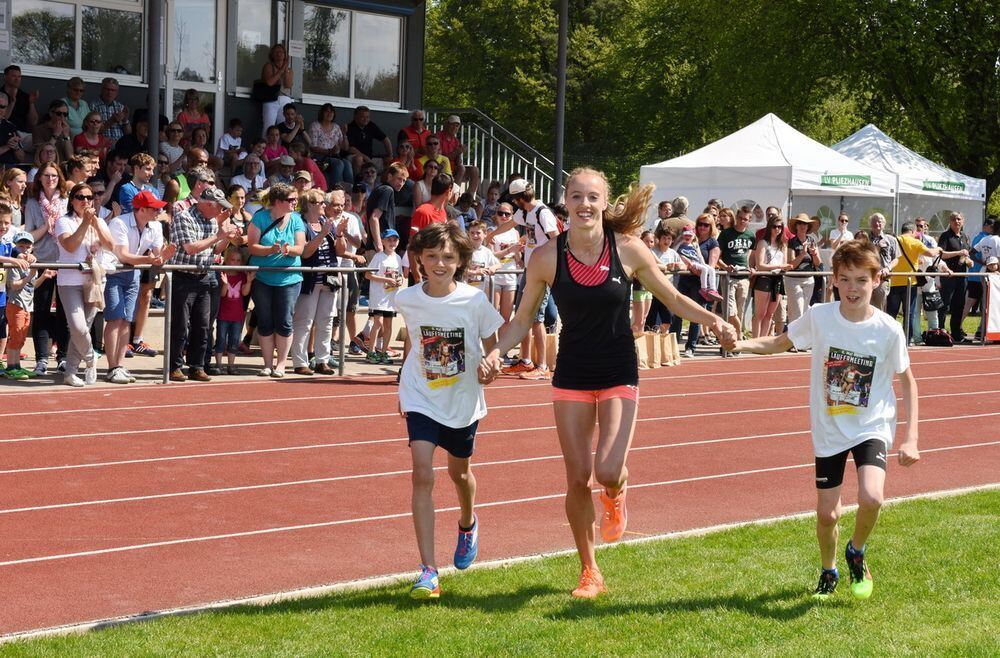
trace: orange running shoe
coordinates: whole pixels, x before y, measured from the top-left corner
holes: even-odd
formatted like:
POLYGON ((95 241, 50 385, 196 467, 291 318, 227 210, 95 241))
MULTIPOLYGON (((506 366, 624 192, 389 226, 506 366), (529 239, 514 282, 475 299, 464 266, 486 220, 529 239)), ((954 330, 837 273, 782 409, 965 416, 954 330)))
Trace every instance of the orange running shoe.
POLYGON ((577 588, 573 590, 572 595, 577 598, 594 599, 599 595, 608 591, 601 573, 595 568, 584 566, 579 580, 579 584, 577 588))
POLYGON ((536 367, 528 371, 522 373, 517 376, 521 379, 528 380, 549 380, 552 376, 551 372, 546 368, 536 367))
POLYGON ((606 490, 602 491, 600 496, 604 511, 600 527, 602 539, 606 542, 613 542, 619 540, 623 535, 627 525, 626 491, 624 487, 614 499, 609 497, 606 490))
POLYGON ((534 364, 527 364, 520 360, 519 360, 515 363, 501 369, 501 374, 510 375, 518 375, 535 369, 534 364))

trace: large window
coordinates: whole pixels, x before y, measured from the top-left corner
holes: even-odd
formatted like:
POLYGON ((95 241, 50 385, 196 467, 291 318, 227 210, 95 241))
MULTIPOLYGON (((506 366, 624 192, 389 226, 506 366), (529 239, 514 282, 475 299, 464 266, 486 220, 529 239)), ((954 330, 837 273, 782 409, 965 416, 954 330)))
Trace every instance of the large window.
POLYGON ((133 0, 104 1, 93 5, 83 2, 56 2, 45 0, 12 0, 12 61, 22 65, 72 69, 135 76, 141 75, 143 25, 140 2, 133 0))
POLYGON ((238 0, 236 19, 236 86, 243 88, 250 88, 255 80, 259 78, 264 65, 267 61, 271 46, 275 43, 285 41, 287 8, 285 0, 275 2, 268 0, 238 0))
POLYGON ((173 75, 176 80, 207 83, 216 81, 216 0, 175 0, 173 35, 175 42, 173 52, 173 75))
POLYGON ((395 104, 401 103, 402 33, 402 18, 334 8, 324 5, 305 4, 303 38, 305 45, 305 56, 303 64, 303 94, 336 97, 395 104))

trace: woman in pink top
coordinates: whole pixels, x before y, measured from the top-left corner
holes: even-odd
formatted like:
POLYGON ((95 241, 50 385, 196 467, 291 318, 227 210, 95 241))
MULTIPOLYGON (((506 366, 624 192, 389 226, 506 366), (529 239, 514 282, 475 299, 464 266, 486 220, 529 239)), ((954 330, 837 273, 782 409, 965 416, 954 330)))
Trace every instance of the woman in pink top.
POLYGON ((203 110, 198 92, 192 88, 185 91, 183 103, 183 110, 177 115, 176 122, 180 124, 184 131, 183 138, 185 143, 190 142, 194 130, 199 127, 205 128, 207 134, 211 134, 211 120, 208 114, 203 110))

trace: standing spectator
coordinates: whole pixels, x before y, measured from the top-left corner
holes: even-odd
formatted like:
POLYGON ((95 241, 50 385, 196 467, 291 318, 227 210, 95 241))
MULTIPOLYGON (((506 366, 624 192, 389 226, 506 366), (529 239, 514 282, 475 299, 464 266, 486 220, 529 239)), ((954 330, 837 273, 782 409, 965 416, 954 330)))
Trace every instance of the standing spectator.
POLYGON ((478 218, 485 223, 490 230, 496 227, 495 214, 498 207, 501 190, 501 184, 497 181, 493 181, 487 187, 485 202, 481 204, 478 209, 478 218))
MULTIPOLYGON (((969 275, 976 274, 966 278, 966 299, 962 315, 963 323, 977 305, 981 308, 981 316, 985 318, 985 308, 981 305, 984 298, 983 279, 979 274, 983 269, 989 253, 980 253, 979 247, 985 239, 994 235, 994 221, 990 218, 986 218, 980 232, 972 238, 969 256, 972 262, 968 270, 969 275)), ((981 336, 982 332, 977 330, 977 338, 981 336)))
POLYGON ((22 140, 16 125, 7 119, 7 113, 11 109, 9 96, 4 92, 0 92, 0 165, 15 165, 25 160, 25 151, 22 145, 22 140))
POLYGON ((673 230, 680 236, 685 228, 689 228, 694 229, 694 224, 687 215, 689 204, 688 199, 683 196, 678 196, 670 202, 672 214, 666 221, 667 227, 673 230))
MULTIPOLYGON (((251 293, 257 313, 258 323, 257 329, 265 367, 257 374, 276 378, 284 377, 286 362, 291 344, 293 312, 303 278, 300 272, 260 271, 257 276, 251 293)), ((298 193, 294 187, 276 183, 268 190, 266 208, 255 215, 248 230, 248 244, 251 265, 271 267, 299 267, 305 243, 305 228, 301 216, 295 211, 298 201, 298 193)))
POLYGON ((828 236, 828 247, 835 252, 841 245, 854 239, 854 235, 849 228, 849 216, 845 213, 841 213, 837 219, 837 226, 831 230, 828 236))
POLYGON ((662 200, 657 207, 657 213, 658 221, 661 222, 671 217, 673 213, 673 209, 671 201, 667 200, 662 200))
MULTIPOLYGON (((310 352, 315 355, 315 372, 328 375, 335 373, 330 364, 333 321, 337 314, 337 303, 340 286, 340 275, 329 273, 304 273, 299 296, 295 303, 293 318, 293 338, 291 351, 294 373, 302 375, 312 375, 314 371, 310 366, 310 352)), ((302 262, 306 267, 337 267, 338 255, 345 253, 343 239, 338 246, 335 238, 337 226, 325 215, 326 203, 325 195, 319 190, 313 189, 300 195, 300 201, 304 209, 305 236, 306 240, 302 262)), ((346 218, 340 220, 346 230, 346 218)))
POLYGON ((452 171, 457 184, 467 183, 469 192, 478 197, 481 180, 479 169, 474 165, 465 165, 463 159, 467 150, 458 137, 458 132, 461 126, 461 119, 456 115, 452 115, 447 118, 443 129, 436 134, 441 144, 441 152, 449 159, 452 171))
POLYGON ((94 207, 94 194, 89 185, 82 183, 71 188, 69 208, 66 215, 56 221, 55 230, 59 254, 58 263, 90 263, 91 269, 88 273, 68 268, 58 270, 57 278, 58 294, 64 305, 69 331, 69 339, 63 383, 76 388, 96 383, 97 373, 96 358, 91 337, 91 326, 103 303, 103 292, 93 292, 95 288, 99 291, 104 267, 107 263, 105 252, 113 249, 113 240, 104 221, 99 218, 94 207), (83 380, 76 375, 81 362, 85 367, 83 380))
MULTIPOLYGON (((790 266, 789 272, 813 272, 818 270, 820 263, 818 244, 809 235, 813 228, 819 224, 819 220, 812 220, 807 213, 800 213, 791 218, 790 222, 794 235, 788 244, 788 259, 790 266)), ((809 306, 814 288, 814 278, 810 276, 793 276, 785 275, 784 284, 788 302, 788 314, 787 321, 791 323, 801 317, 809 306)))
POLYGON ((129 108, 117 100, 119 89, 119 83, 114 77, 107 77, 102 80, 100 98, 92 104, 91 109, 99 113, 104 123, 104 135, 108 137, 113 147, 125 134, 131 133, 131 127, 129 119, 129 108))
POLYGON ((391 142, 385 134, 375 123, 370 120, 370 110, 365 106, 358 106, 354 112, 354 118, 347 126, 346 132, 353 170, 359 172, 364 164, 373 162, 374 154, 374 141, 380 141, 384 149, 385 156, 389 157, 393 153, 391 142))
MULTIPOLYGON (((891 286, 886 306, 886 313, 894 320, 902 307, 904 328, 907 332, 907 344, 911 345, 920 333, 919 328, 919 316, 917 312, 918 294, 915 277, 910 276, 904 277, 896 276, 891 278, 891 286), (905 305, 909 295, 909 306, 905 305)), ((898 238, 901 256, 893 272, 917 271, 920 258, 924 256, 937 256, 940 250, 927 248, 922 241, 914 235, 916 226, 914 222, 908 221, 903 223, 898 238)))
POLYGON ((393 336, 392 331, 395 314, 395 296, 403 283, 401 262, 395 251, 399 243, 398 231, 390 228, 385 230, 381 236, 382 250, 374 256, 369 264, 375 271, 365 273, 366 278, 371 281, 370 292, 369 314, 372 318, 372 325, 369 339, 367 361, 374 364, 393 364, 388 352, 393 336), (381 351, 378 347, 381 339, 381 351))
MULTIPOLYGON (((431 183, 430 194, 427 201, 416 208, 410 222, 411 239, 416 233, 432 223, 443 223, 447 221, 447 214, 445 210, 445 206, 453 188, 453 178, 447 174, 437 174, 431 183)), ((411 268, 417 281, 420 280, 419 268, 411 268)), ((429 170, 435 170, 432 165, 429 170)), ((505 217, 510 218, 511 214, 505 217)))
MULTIPOLYGON (((733 225, 720 233, 718 240, 720 244, 720 263, 729 274, 727 279, 728 321, 734 326, 739 337, 743 337, 743 316, 749 291, 749 279, 750 273, 749 258, 755 243, 754 233, 750 231, 751 209, 743 205, 736 214, 733 225)), ((663 232, 657 231, 658 241, 666 232, 666 226, 663 232)), ((667 253, 660 249, 661 253, 667 253)))
MULTIPOLYGON (((656 244, 652 252, 657 261, 657 266, 661 273, 669 277, 676 287, 677 278, 676 273, 684 269, 684 264, 677 252, 671 248, 675 238, 674 232, 667 228, 666 224, 661 219, 654 232, 654 237, 656 244)), ((673 316, 666 304, 654 296, 644 325, 660 333, 665 333, 669 331, 673 316)), ((728 351, 724 354, 733 354, 728 351)))
POLYGON ((882 264, 881 281, 875 289, 872 296, 872 304, 877 308, 884 311, 886 307, 886 302, 890 287, 890 273, 896 266, 900 257, 900 250, 898 241, 895 237, 884 232, 886 220, 883 214, 875 212, 869 218, 870 223, 869 240, 878 250, 882 264))
POLYGON ((19 65, 11 64, 4 69, 4 83, 2 91, 8 96, 11 106, 7 114, 8 119, 16 126, 18 131, 22 133, 32 133, 38 121, 38 116, 36 105, 39 95, 39 91, 26 92, 21 89, 22 74, 19 65))
POLYGON ((140 271, 127 269, 118 272, 117 264, 134 265, 150 264, 158 267, 173 256, 176 246, 172 244, 165 247, 161 223, 156 219, 167 203, 158 199, 151 190, 143 190, 130 199, 130 211, 109 220, 108 229, 113 241, 113 252, 116 271, 108 275, 105 289, 104 328, 104 343, 108 364, 108 382, 122 384, 132 383, 136 380, 122 364, 130 346, 131 324, 135 319, 140 286, 140 271))
POLYGON ((198 203, 202 193, 205 189, 216 186, 216 179, 214 174, 202 161, 208 157, 204 150, 200 150, 191 154, 193 165, 185 174, 179 174, 168 184, 164 199, 177 198, 170 209, 173 215, 188 209, 198 203))
POLYGON ((405 141, 409 142, 414 148, 416 155, 420 156, 425 154, 425 147, 426 141, 432 134, 430 130, 426 127, 426 113, 422 110, 416 110, 411 113, 409 125, 403 127, 399 132, 397 136, 397 146, 405 141))
POLYGON ((203 366, 206 360, 212 305, 211 295, 218 289, 217 275, 208 269, 214 261, 214 252, 235 237, 235 229, 223 212, 232 208, 221 191, 209 186, 201 193, 195 205, 176 214, 170 223, 171 239, 178 249, 170 260, 172 264, 193 266, 198 269, 174 272, 170 301, 172 308, 170 332, 170 381, 184 381, 190 379, 201 382, 211 381, 203 366), (193 364, 187 377, 182 370, 186 345, 188 363, 193 364))
POLYGON ((349 146, 346 136, 340 126, 336 122, 336 111, 332 104, 326 103, 319 110, 317 119, 309 126, 310 149, 312 156, 323 170, 329 187, 338 182, 346 182, 353 185, 354 175, 350 160, 347 156, 349 146))
POLYGON ((66 160, 74 154, 71 131, 67 119, 69 113, 68 108, 64 100, 58 99, 51 102, 47 113, 34 127, 32 143, 36 145, 52 142, 59 153, 61 161, 66 160))
MULTIPOLYGON (((160 198, 155 187, 151 183, 155 170, 156 162, 150 155, 143 153, 133 155, 129 162, 132 174, 131 180, 120 188, 118 202, 123 213, 132 213, 132 200, 136 195, 145 190, 150 192, 158 199, 160 198)), ((164 206, 155 206, 161 208, 164 206)))
MULTIPOLYGON (((33 184, 31 196, 25 206, 25 229, 30 232, 34 240, 33 253, 40 262, 56 262, 59 257, 59 248, 55 235, 57 220, 67 214, 68 202, 62 171, 52 163, 40 167, 33 184)), ((36 359, 35 373, 45 375, 48 371, 48 360, 53 340, 58 345, 57 362, 62 369, 66 354, 68 339, 67 321, 61 298, 56 297, 56 279, 48 279, 38 285, 34 292, 34 308, 32 334, 36 359), (52 310, 54 297, 56 299, 55 310, 52 310)))
POLYGON ((787 243, 785 237, 785 226, 779 215, 772 215, 768 220, 765 229, 765 236, 759 239, 755 248, 756 275, 753 283, 754 297, 753 338, 771 335, 772 318, 782 295, 781 274, 792 267, 787 261, 787 243))
POLYGON ((381 236, 388 229, 396 230, 396 218, 395 195, 405 185, 408 176, 406 168, 397 163, 389 166, 387 173, 387 182, 375 188, 367 202, 366 211, 367 227, 369 234, 369 239, 365 250, 376 252, 382 251, 381 236))
POLYGON ((67 106, 69 114, 67 118, 71 134, 74 137, 84 130, 84 119, 91 111, 89 104, 82 98, 85 91, 85 84, 81 78, 76 76, 69 79, 67 83, 67 96, 63 98, 67 106))
MULTIPOLYGON (((220 297, 217 327, 217 338, 215 344, 215 356, 216 368, 221 372, 223 352, 227 354, 228 363, 226 372, 230 375, 238 374, 235 360, 239 350, 241 333, 246 316, 246 299, 250 292, 255 272, 226 271, 220 273, 220 297)), ((241 266, 245 264, 241 251, 231 245, 226 251, 224 257, 224 266, 241 266)))
MULTIPOLYGON (((363 223, 359 215, 351 210, 353 206, 352 198, 341 184, 329 192, 326 212, 329 221, 333 221, 337 229, 337 242, 343 240, 344 252, 339 261, 339 266, 345 268, 363 266, 367 262, 365 256, 356 252, 365 243, 365 233, 363 223)), ((347 288, 342 294, 348 294, 346 318, 336 318, 334 326, 340 326, 342 331, 348 331, 349 347, 350 354, 359 355, 363 353, 362 347, 353 340, 357 333, 356 312, 359 299, 359 281, 355 272, 350 272, 345 276, 347 288)))
POLYGON ((3 176, 3 184, 0 190, 0 198, 10 205, 12 212, 12 226, 20 229, 24 224, 23 207, 25 202, 26 192, 28 185, 27 176, 23 170, 15 167, 7 170, 3 176))
POLYGON ((270 50, 268 60, 263 67, 261 74, 261 79, 266 86, 278 88, 278 95, 276 99, 262 104, 262 129, 265 135, 268 129, 276 123, 285 105, 292 102, 291 91, 293 84, 293 73, 291 69, 291 62, 284 45, 279 43, 272 46, 270 50))
POLYGON ((56 271, 23 268, 19 265, 28 265, 35 260, 31 254, 33 242, 31 234, 25 231, 20 231, 13 236, 13 245, 16 249, 12 254, 14 263, 20 266, 7 269, 5 322, 10 335, 6 345, 7 367, 3 375, 12 380, 23 381, 37 376, 37 372, 25 370, 21 365, 21 351, 25 343, 33 310, 33 294, 34 286, 56 277, 56 271))
MULTIPOLYGON (((959 212, 952 212, 949 217, 949 228, 940 235, 937 243, 942 250, 941 256, 946 266, 954 273, 965 273, 972 264, 970 256, 971 246, 968 236, 964 232, 964 216, 959 212)), ((966 294, 966 277, 945 277, 940 281, 943 306, 938 312, 939 327, 944 327, 946 315, 951 314, 950 333, 954 342, 963 342, 966 338, 962 325, 964 307, 966 294)))
POLYGON ((208 135, 211 131, 211 117, 203 110, 199 93, 194 89, 187 89, 184 94, 182 110, 178 114, 175 120, 183 129, 183 139, 190 142, 195 128, 204 127, 208 135))

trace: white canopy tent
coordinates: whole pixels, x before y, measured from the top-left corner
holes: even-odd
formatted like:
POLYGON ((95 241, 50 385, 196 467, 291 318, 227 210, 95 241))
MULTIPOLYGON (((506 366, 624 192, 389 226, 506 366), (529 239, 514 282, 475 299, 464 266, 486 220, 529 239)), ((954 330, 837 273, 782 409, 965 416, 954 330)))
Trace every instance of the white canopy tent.
POLYGON ((966 219, 966 231, 970 236, 979 233, 985 214, 986 194, 986 182, 951 170, 924 157, 892 139, 873 124, 869 124, 831 148, 861 163, 884 170, 896 177, 897 207, 895 214, 901 221, 919 216, 928 217, 935 233, 948 228, 948 215, 953 211, 962 212, 966 219))
POLYGON ((655 201, 670 200, 677 196, 686 196, 690 203, 689 215, 695 216, 713 196, 720 198, 728 205, 756 204, 763 208, 774 204, 787 213, 802 211, 820 215, 826 228, 832 227, 833 218, 850 199, 858 199, 858 207, 880 209, 890 216, 895 194, 895 176, 880 168, 874 168, 847 157, 800 133, 773 114, 768 114, 757 121, 730 135, 697 150, 670 160, 640 167, 640 182, 656 184, 655 201))

